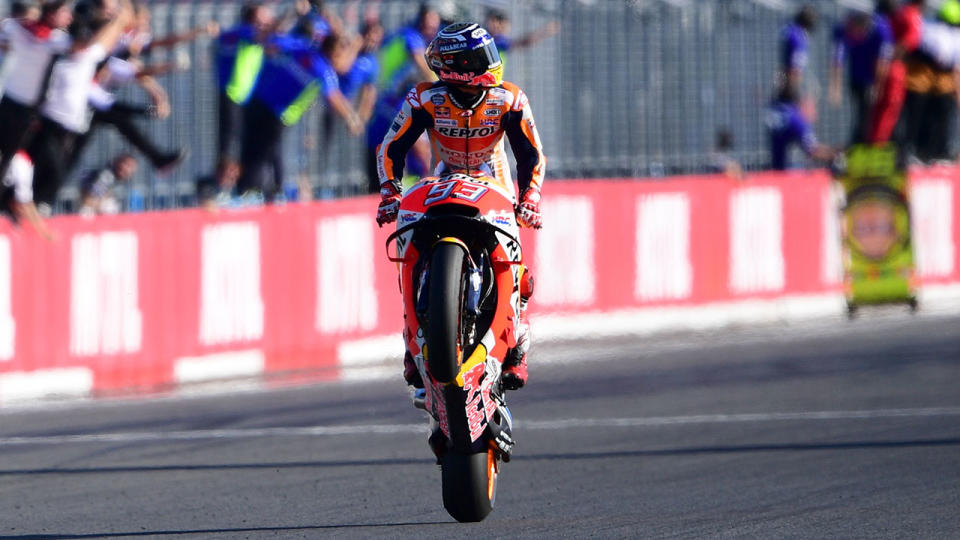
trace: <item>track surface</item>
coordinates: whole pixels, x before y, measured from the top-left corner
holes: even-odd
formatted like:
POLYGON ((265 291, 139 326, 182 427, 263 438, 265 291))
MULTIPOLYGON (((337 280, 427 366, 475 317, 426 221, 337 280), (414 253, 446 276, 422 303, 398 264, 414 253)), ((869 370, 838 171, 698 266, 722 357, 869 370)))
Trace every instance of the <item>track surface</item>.
POLYGON ((799 538, 960 537, 960 316, 894 314, 847 323, 839 320, 795 326, 539 347, 530 386, 512 397, 518 443, 514 462, 505 465, 495 511, 483 524, 454 524, 441 507, 438 470, 432 463, 421 426, 424 414, 410 407, 405 388, 396 380, 357 384, 334 384, 151 402, 96 403, 0 413, 0 538, 157 536, 185 538, 361 537, 794 537, 799 538), (618 419, 598 424, 574 419, 618 419))

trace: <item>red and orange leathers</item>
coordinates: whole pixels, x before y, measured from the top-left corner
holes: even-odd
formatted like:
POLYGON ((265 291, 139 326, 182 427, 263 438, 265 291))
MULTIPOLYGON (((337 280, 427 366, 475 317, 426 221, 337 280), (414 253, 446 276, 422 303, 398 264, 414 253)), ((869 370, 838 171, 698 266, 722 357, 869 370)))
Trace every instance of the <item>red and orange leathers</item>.
POLYGON ((482 100, 472 109, 459 106, 445 83, 440 82, 432 83, 420 83, 410 91, 378 151, 378 168, 381 183, 402 178, 406 154, 420 135, 426 130, 431 143, 435 174, 462 170, 470 174, 482 173, 491 176, 508 192, 513 192, 514 188, 504 147, 504 133, 509 140, 517 162, 517 186, 521 194, 528 188, 541 189, 546 160, 526 95, 514 84, 507 82, 498 87, 488 89, 482 100))

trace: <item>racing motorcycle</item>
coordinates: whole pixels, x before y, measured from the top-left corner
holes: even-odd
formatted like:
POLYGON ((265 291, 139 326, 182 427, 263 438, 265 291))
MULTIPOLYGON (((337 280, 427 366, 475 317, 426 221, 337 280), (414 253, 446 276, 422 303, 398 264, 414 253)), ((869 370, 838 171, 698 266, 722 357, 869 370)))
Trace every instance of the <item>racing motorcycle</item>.
POLYGON ((443 503, 450 515, 463 523, 483 520, 494 506, 501 464, 509 461, 513 444, 512 419, 505 402, 501 377, 503 359, 515 345, 520 311, 519 285, 523 270, 513 196, 487 177, 457 173, 423 179, 403 196, 398 213, 397 229, 387 240, 388 257, 399 266, 406 327, 404 337, 425 385, 414 394, 414 404, 430 414, 432 432, 428 440, 441 468, 443 503))

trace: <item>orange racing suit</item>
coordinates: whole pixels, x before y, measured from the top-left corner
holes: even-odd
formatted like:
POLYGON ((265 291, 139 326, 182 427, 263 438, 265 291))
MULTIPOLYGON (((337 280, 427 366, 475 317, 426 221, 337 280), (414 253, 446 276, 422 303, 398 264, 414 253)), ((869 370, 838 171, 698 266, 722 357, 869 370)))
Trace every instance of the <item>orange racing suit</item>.
MULTIPOLYGON (((546 160, 526 95, 514 84, 507 82, 488 90, 472 108, 458 105, 456 95, 442 82, 427 82, 419 84, 409 92, 378 151, 378 171, 382 187, 403 178, 405 156, 423 132, 427 131, 431 144, 435 174, 465 170, 482 172, 500 185, 506 193, 515 193, 504 145, 504 133, 509 140, 517 163, 517 184, 520 196, 534 194, 539 229, 539 194, 543 179, 546 160)), ((510 380, 509 389, 518 389, 527 381, 526 354, 530 344, 526 307, 534 288, 532 275, 524 265, 520 285, 521 310, 516 345, 504 362, 504 381, 510 380)), ((416 368, 408 352, 405 358, 404 376, 411 385, 416 368)))
POLYGON ((435 174, 457 170, 480 171, 492 177, 508 192, 513 192, 513 185, 503 141, 504 133, 509 140, 517 162, 517 185, 521 194, 529 188, 540 190, 546 161, 530 107, 525 94, 514 84, 504 81, 501 86, 488 89, 480 103, 472 109, 460 107, 444 82, 424 82, 410 91, 378 151, 378 168, 381 184, 402 178, 406 154, 421 134, 426 130, 431 143, 435 174))

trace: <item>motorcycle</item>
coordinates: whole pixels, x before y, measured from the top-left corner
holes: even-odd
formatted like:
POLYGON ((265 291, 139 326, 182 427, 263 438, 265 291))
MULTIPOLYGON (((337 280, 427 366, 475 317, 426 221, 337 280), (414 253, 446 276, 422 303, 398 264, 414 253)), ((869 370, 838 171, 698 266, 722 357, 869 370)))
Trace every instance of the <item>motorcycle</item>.
POLYGON ((481 521, 493 510, 501 464, 509 461, 513 445, 511 416, 505 402, 501 377, 503 360, 516 343, 520 309, 520 279, 524 273, 513 196, 488 177, 456 173, 423 179, 403 196, 399 208, 396 231, 387 238, 388 258, 399 265, 405 322, 404 338, 425 385, 414 394, 414 404, 429 413, 432 432, 428 441, 441 468, 443 503, 449 514, 460 522, 481 521))

